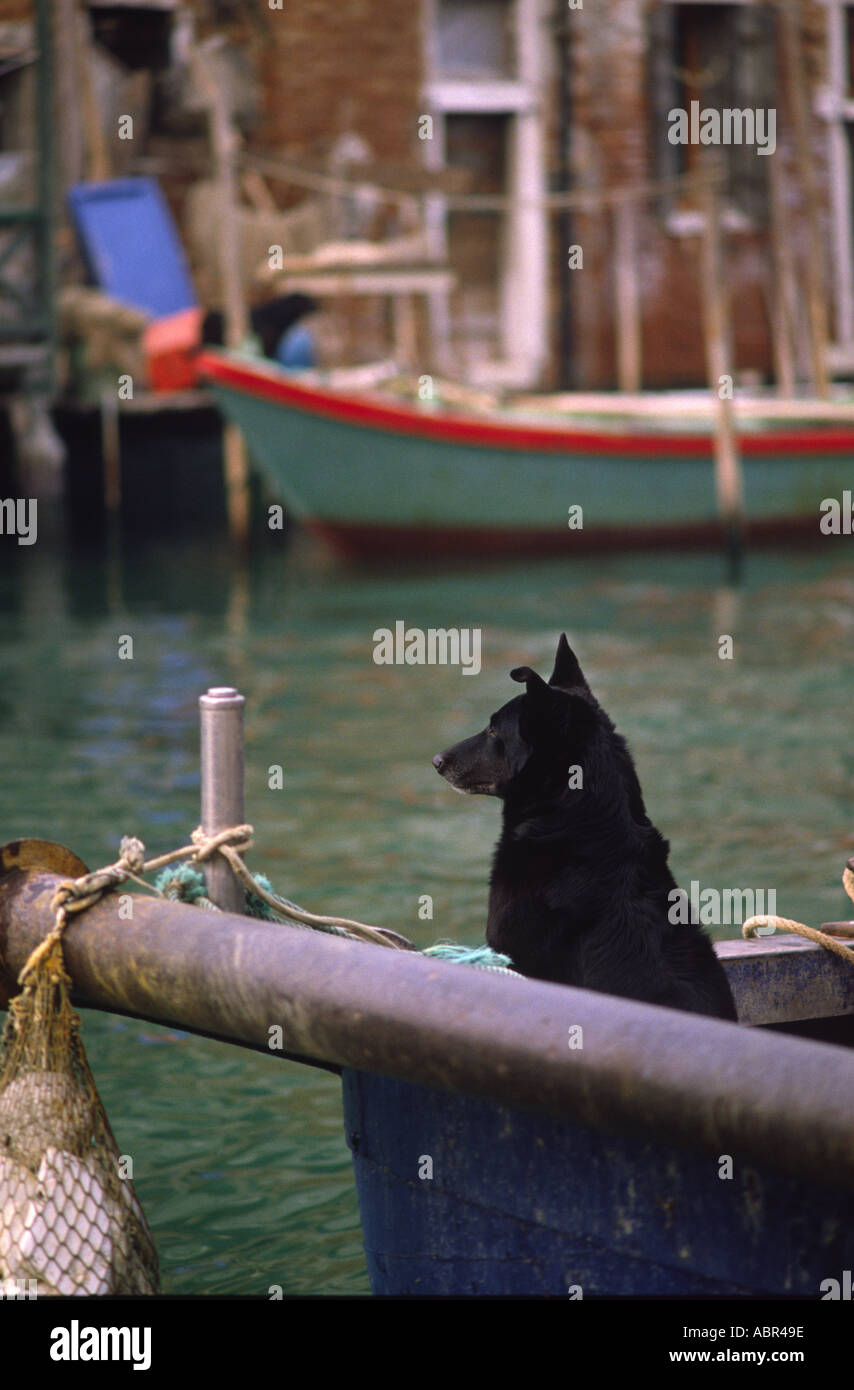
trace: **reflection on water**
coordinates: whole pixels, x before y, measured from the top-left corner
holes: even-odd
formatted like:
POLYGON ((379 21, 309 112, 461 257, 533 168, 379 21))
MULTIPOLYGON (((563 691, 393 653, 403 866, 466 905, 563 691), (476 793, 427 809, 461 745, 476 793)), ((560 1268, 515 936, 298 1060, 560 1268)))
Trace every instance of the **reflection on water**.
MULTIPOLYGON (((356 573, 338 569, 306 544, 255 554, 248 575, 236 578, 222 549, 165 546, 105 560, 45 545, 12 554, 2 584, 0 842, 28 833, 67 843, 92 865, 113 860, 121 834, 139 833, 153 854, 185 841, 198 813, 197 695, 212 684, 236 684, 247 697, 247 815, 257 829, 252 861, 283 892, 315 910, 334 911, 401 930, 419 942, 482 940, 489 864, 500 812, 493 799, 457 797, 431 768, 432 753, 482 726, 490 712, 518 691, 507 676, 511 666, 531 663, 547 675, 558 632, 566 629, 596 693, 632 746, 651 816, 671 842, 673 871, 684 886, 775 889, 780 913, 814 923, 850 914, 838 880, 852 848, 854 571, 845 539, 812 554, 751 556, 745 588, 737 596, 719 588, 719 557, 640 556, 452 571, 356 573), (459 668, 374 665, 372 633, 399 620, 416 627, 481 627, 483 672, 465 677, 459 668), (133 636, 133 661, 117 659, 119 636, 133 636), (433 922, 417 918, 422 894, 433 897, 433 922), (733 638, 734 660, 719 660, 719 637, 733 638), (284 769, 284 789, 269 790, 269 768, 284 769)), ((84 1037, 122 1149, 134 1155, 139 1187, 158 1240, 167 1292, 193 1292, 356 1292, 368 1289, 335 1077, 225 1046, 104 1015, 88 1015, 84 1037)))

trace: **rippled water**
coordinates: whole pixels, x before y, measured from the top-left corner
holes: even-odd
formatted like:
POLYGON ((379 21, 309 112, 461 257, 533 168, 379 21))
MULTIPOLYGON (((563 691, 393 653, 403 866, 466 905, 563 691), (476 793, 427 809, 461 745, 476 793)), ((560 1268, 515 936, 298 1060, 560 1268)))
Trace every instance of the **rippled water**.
MULTIPOLYGON (((814 923, 850 913, 838 879, 852 849, 854 586, 852 541, 842 538, 813 553, 753 555, 742 592, 721 590, 719 557, 640 556, 452 571, 355 573, 329 565, 307 544, 260 551, 243 579, 232 571, 223 548, 173 544, 125 553, 111 562, 53 544, 4 553, 0 706, 0 842, 29 833, 67 843, 92 866, 113 860, 121 833, 135 832, 154 853, 183 842, 198 818, 197 695, 212 684, 236 684, 247 697, 247 813, 257 830, 252 862, 281 891, 315 910, 336 911, 396 928, 424 944, 445 937, 471 943, 482 940, 490 853, 499 827, 495 801, 455 796, 429 765, 433 753, 476 728, 516 690, 506 673, 523 662, 548 672, 557 634, 567 630, 594 689, 633 748, 651 815, 672 844, 671 862, 682 885, 775 889, 779 912, 814 923), (483 671, 475 677, 444 667, 376 666, 372 633, 399 620, 418 627, 482 627, 483 671), (417 920, 421 894, 433 896, 434 921, 417 920), (116 657, 121 634, 134 637, 133 661, 116 657), (734 661, 718 659, 720 634, 734 638, 734 661), (270 765, 284 767, 284 790, 268 790, 270 765)), ((280 1283, 287 1293, 367 1292, 355 1194, 340 1119, 339 1083, 327 1074, 117 1017, 88 1014, 84 1024, 85 1044, 122 1150, 135 1155, 137 1184, 158 1243, 166 1291, 253 1293, 280 1283)))

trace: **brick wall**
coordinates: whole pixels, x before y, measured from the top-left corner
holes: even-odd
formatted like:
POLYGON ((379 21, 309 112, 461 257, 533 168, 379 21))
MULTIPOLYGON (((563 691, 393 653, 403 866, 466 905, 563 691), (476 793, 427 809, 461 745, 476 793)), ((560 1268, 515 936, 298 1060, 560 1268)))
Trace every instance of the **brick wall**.
MULTIPOLYGON (((623 182, 639 182, 656 177, 649 144, 651 112, 646 23, 651 0, 597 0, 572 14, 568 59, 572 76, 572 174, 576 187, 602 189, 623 182)), ((668 228, 662 206, 649 202, 639 210, 638 251, 643 327, 644 386, 701 384, 705 375, 697 238, 676 235, 668 228)), ((575 216, 572 239, 584 247, 584 271, 575 271, 572 283, 574 362, 578 384, 585 386, 615 385, 613 229, 609 213, 575 216)), ((771 243, 766 230, 730 232, 726 239, 726 274, 730 281, 735 367, 769 373, 773 364, 766 299, 771 270, 771 243)), ((811 0, 802 0, 799 9, 809 79, 813 84, 822 81, 825 64, 823 9, 811 0)), ((777 83, 778 150, 791 173, 793 141, 783 83, 777 83)), ((825 143, 821 122, 812 121, 812 147, 819 186, 826 190, 825 143)), ((793 205, 796 250, 803 257, 806 253, 803 203, 795 197, 793 205)), ((821 206, 824 240, 827 245, 826 206, 821 206)))
POLYGON ((258 74, 261 90, 261 115, 249 138, 250 146, 288 154, 322 154, 341 132, 354 132, 366 142, 379 160, 401 160, 412 157, 417 144, 416 122, 421 75, 420 5, 412 0, 281 0, 282 8, 272 10, 266 0, 253 0, 252 4, 219 5, 213 0, 189 0, 200 33, 224 33, 242 49, 258 74))
MULTIPOLYGON (((264 0, 224 7, 211 0, 191 0, 200 33, 222 32, 239 48, 257 79, 260 97, 258 118, 246 133, 247 150, 276 154, 315 169, 326 169, 329 153, 341 135, 355 136, 377 161, 412 165, 422 162, 417 132, 422 79, 420 21, 418 0, 282 0, 282 9, 274 9, 264 0)), ((387 356, 389 339, 388 311, 384 301, 344 298, 324 300, 324 312, 314 323, 324 360, 330 365, 387 356)), ((306 195, 304 189, 274 178, 269 182, 281 207, 296 203, 306 195)), ((394 217, 393 207, 380 208, 367 232, 379 234, 394 217)))
POLYGON ((359 133, 379 159, 404 159, 414 154, 421 73, 421 51, 418 4, 408 0, 345 0, 285 0, 282 11, 265 11, 270 43, 262 56, 261 71, 265 89, 264 137, 270 145, 282 149, 306 149, 328 142, 330 137, 345 130, 359 133))

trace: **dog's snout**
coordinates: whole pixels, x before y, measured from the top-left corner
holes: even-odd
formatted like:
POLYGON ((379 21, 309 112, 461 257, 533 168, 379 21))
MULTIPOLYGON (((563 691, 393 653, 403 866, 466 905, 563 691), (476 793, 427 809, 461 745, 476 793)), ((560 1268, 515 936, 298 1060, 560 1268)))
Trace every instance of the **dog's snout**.
POLYGON ((445 760, 442 754, 438 754, 433 757, 432 762, 438 773, 441 773, 445 765, 445 760))

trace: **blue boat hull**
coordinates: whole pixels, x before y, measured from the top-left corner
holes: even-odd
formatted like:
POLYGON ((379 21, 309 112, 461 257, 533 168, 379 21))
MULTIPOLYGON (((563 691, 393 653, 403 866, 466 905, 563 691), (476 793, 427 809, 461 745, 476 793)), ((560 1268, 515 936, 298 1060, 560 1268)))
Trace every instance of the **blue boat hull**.
POLYGON ((854 1268, 854 1194, 746 1166, 732 1153, 732 1178, 723 1177, 725 1156, 701 1154, 584 1129, 539 1115, 357 1071, 344 1070, 343 1091, 346 1131, 353 1157, 369 1274, 374 1294, 580 1296, 787 1296, 822 1297, 821 1283, 854 1268))

